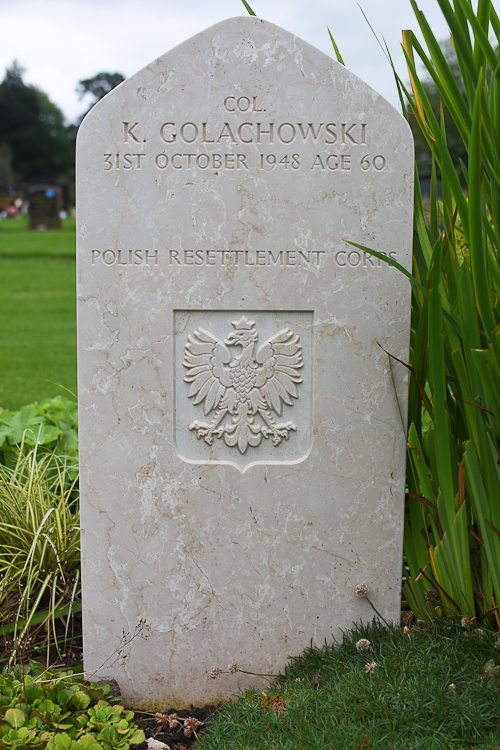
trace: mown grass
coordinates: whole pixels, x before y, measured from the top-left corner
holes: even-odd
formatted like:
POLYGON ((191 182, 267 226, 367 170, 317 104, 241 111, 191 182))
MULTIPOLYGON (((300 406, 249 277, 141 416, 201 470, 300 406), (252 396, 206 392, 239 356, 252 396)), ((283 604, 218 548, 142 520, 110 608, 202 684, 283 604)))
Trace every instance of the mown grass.
POLYGON ((13 219, 0 222, 0 407, 11 410, 19 409, 25 404, 66 393, 65 388, 76 394, 76 313, 75 290, 75 242, 74 221, 65 219, 65 229, 42 232, 27 232, 25 219, 13 219))
POLYGON ((75 221, 71 217, 62 221, 62 228, 58 230, 36 231, 27 231, 28 221, 26 217, 18 217, 0 221, 0 257, 22 256, 29 257, 42 256, 75 257, 75 221))
MULTIPOLYGON (((463 628, 459 619, 447 624, 440 621, 426 627, 419 623, 407 634, 400 628, 387 629, 376 625, 355 627, 339 644, 327 645, 322 649, 308 649, 299 657, 292 660, 284 675, 268 688, 245 691, 236 703, 223 705, 197 746, 198 750, 241 748, 252 750, 271 748, 321 750, 328 748, 339 750, 358 748, 401 750, 467 748, 498 748, 500 744, 500 685, 498 675, 500 660, 496 636, 490 632, 463 628), (361 637, 371 641, 371 651, 358 651, 355 644, 361 637), (365 669, 368 662, 375 662, 377 666, 372 674, 365 669)), ((231 674, 223 674, 218 679, 231 680, 231 674)))

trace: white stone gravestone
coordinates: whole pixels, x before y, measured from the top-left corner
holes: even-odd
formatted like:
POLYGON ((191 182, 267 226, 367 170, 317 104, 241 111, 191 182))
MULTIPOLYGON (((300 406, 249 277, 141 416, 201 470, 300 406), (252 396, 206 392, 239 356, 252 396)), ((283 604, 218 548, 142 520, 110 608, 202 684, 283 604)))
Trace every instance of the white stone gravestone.
MULTIPOLYGON (((319 645, 357 620, 371 620, 374 613, 367 601, 354 596, 354 585, 366 582, 374 605, 388 621, 399 617, 405 468, 405 436, 386 353, 378 346, 407 361, 410 318, 410 286, 400 272, 345 241, 366 245, 411 267, 413 148, 409 125, 388 102, 336 61, 282 29, 252 16, 222 21, 159 58, 119 86, 93 108, 79 129, 77 155, 79 388, 85 669, 92 670, 107 662, 99 676, 117 679, 128 704, 156 709, 217 701, 260 679, 240 673, 211 680, 207 671, 234 662, 249 672, 275 673, 312 642, 319 645), (141 617, 152 627, 149 640, 133 639, 126 660, 112 655, 124 630, 132 634, 141 617)), ((402 415, 406 411, 407 371, 395 362, 393 368, 402 415)))

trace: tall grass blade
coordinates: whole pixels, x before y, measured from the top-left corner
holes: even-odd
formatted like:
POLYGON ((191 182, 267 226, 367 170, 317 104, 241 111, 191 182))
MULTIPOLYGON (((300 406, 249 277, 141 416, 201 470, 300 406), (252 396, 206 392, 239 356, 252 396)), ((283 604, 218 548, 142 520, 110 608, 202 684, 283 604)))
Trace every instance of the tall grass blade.
POLYGON ((344 61, 337 45, 333 37, 329 28, 328 27, 328 31, 336 56, 337 60, 340 64, 345 65, 344 61))
MULTIPOLYGON (((416 109, 416 113, 420 121, 421 126, 426 130, 430 136, 430 132, 425 117, 424 109, 422 100, 414 78, 410 71, 410 82, 415 101, 416 109)), ((403 30, 402 34, 403 38, 403 46, 411 62, 414 69, 415 65, 413 51, 413 32, 410 30, 403 30)))
POLYGON ((253 16, 257 16, 256 15, 246 0, 242 0, 242 2, 246 9, 249 14, 249 15, 253 16))

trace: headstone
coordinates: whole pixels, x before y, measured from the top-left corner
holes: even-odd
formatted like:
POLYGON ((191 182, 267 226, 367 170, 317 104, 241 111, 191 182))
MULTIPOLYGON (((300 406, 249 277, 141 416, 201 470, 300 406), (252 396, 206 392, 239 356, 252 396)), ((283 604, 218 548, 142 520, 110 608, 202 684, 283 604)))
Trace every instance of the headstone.
POLYGON ((404 118, 383 98, 336 61, 286 31, 258 18, 240 17, 219 23, 159 58, 111 92, 91 110, 79 130, 77 151, 79 383, 82 551, 85 668, 116 679, 128 704, 153 710, 219 701, 250 684, 268 684, 240 672, 211 679, 208 671, 234 663, 250 673, 275 673, 312 642, 320 646, 356 621, 371 621, 374 613, 366 599, 355 595, 355 585, 367 583, 370 599, 387 622, 399 619, 402 559, 407 371, 383 350, 407 362, 410 319, 410 285, 398 270, 347 242, 368 246, 409 268, 411 260, 413 160, 412 135, 404 118), (142 618, 151 628, 150 638, 133 637, 142 618), (131 642, 118 654, 123 630, 131 642))
POLYGON ((3 211, 7 207, 11 205, 12 197, 10 191, 6 189, 0 187, 0 211, 3 211))
POLYGON ((59 215, 61 208, 62 192, 60 187, 51 185, 41 185, 33 187, 29 191, 29 230, 57 229, 61 228, 61 223, 59 215))
POLYGON ((4 142, 0 144, 0 209, 3 209, 5 205, 9 203, 4 201, 6 197, 10 198, 10 195, 13 191, 12 157, 9 146, 4 142))

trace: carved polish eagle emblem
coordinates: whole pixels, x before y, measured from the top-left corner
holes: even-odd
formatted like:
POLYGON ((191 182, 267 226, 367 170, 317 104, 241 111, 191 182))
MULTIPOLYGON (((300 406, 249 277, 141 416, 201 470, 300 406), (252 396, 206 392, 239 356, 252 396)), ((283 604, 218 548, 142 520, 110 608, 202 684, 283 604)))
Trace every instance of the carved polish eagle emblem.
POLYGON ((225 340, 221 340, 201 327, 188 336, 183 364, 188 369, 184 379, 190 386, 188 396, 196 405, 203 404, 204 415, 214 412, 210 422, 195 420, 189 426, 189 430, 195 430, 199 439, 203 438, 207 444, 212 445, 215 438, 223 439, 227 446, 235 447, 243 454, 249 446, 257 447, 263 439, 271 439, 274 446, 287 439, 290 431, 296 431, 296 425, 291 421, 275 423, 273 412, 281 418, 283 403, 290 407, 298 397, 297 384, 303 382, 299 372, 303 366, 300 336, 288 328, 284 328, 258 346, 259 335, 252 320, 243 316, 232 322, 233 329, 225 340))

